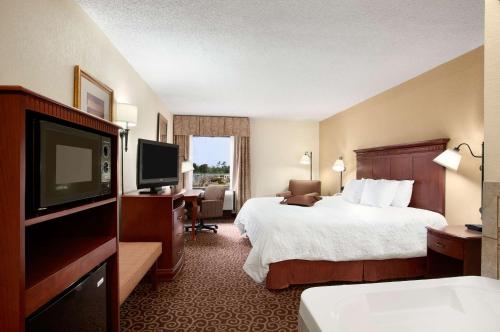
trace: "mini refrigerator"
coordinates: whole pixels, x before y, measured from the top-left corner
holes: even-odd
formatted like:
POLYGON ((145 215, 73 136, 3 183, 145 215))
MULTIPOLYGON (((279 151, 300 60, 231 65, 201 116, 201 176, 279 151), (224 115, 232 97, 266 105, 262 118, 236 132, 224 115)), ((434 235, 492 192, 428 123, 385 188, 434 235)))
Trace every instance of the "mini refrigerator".
POLYGON ((31 332, 43 332, 47 331, 54 332, 66 332, 70 331, 75 332, 105 332, 107 329, 107 302, 106 279, 106 263, 86 275, 51 302, 29 317, 26 321, 26 331, 31 332))

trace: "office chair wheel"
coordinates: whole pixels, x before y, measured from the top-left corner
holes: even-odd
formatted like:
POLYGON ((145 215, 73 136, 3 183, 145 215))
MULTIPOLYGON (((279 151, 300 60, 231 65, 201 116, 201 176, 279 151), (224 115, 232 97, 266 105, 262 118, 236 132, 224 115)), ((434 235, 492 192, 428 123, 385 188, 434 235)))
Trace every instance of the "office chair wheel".
POLYGON ((218 229, 218 225, 214 225, 215 229, 218 229))
POLYGON ((216 235, 217 231, 217 230, 215 229, 213 230, 216 235))

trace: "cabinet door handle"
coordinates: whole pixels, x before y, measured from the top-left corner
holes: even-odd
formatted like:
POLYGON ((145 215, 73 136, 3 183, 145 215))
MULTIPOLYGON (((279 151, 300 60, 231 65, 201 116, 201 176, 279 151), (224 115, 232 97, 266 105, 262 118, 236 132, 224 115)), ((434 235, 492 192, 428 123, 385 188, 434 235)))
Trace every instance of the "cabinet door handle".
POLYGON ((436 244, 436 246, 440 248, 444 248, 446 246, 441 242, 437 241, 436 244))

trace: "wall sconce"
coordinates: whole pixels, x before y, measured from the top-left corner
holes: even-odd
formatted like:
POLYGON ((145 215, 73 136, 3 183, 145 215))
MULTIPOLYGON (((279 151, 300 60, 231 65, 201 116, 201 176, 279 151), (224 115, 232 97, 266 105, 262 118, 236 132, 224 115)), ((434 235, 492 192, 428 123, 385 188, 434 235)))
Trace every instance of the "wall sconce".
POLYGON ((137 126, 137 116, 138 110, 137 106, 128 104, 118 103, 117 106, 116 116, 114 122, 122 128, 120 132, 120 138, 125 141, 125 151, 128 151, 128 135, 130 128, 137 126))
POLYGON ((482 144, 482 155, 477 155, 472 152, 470 145, 466 143, 462 143, 452 149, 448 149, 444 151, 436 157, 433 161, 438 164, 442 166, 452 170, 457 171, 461 161, 460 149, 462 146, 466 146, 473 157, 481 159, 481 164, 479 168, 481 172, 481 206, 479 210, 482 214, 483 197, 484 171, 484 141, 482 144))
POLYGON ((131 128, 137 126, 137 116, 138 110, 137 106, 128 104, 118 103, 114 119, 114 123, 118 125, 123 129, 120 130, 121 148, 121 180, 122 194, 124 193, 123 168, 124 168, 123 157, 123 150, 128 151, 128 135, 131 128))
POLYGON ((312 180, 312 151, 308 152, 306 151, 302 156, 300 160, 300 164, 306 165, 310 165, 310 180, 312 180))
POLYGON ((332 167, 332 170, 340 173, 340 191, 341 193, 343 189, 342 180, 342 174, 345 170, 345 165, 342 156, 340 156, 334 163, 332 167))
POLYGON ((188 160, 186 160, 181 163, 181 171, 182 173, 186 173, 194 170, 194 166, 192 161, 188 160))
POLYGON ((194 170, 194 166, 192 161, 190 160, 186 160, 181 163, 181 173, 183 173, 183 180, 184 188, 186 188, 186 182, 185 173, 187 173, 194 170))

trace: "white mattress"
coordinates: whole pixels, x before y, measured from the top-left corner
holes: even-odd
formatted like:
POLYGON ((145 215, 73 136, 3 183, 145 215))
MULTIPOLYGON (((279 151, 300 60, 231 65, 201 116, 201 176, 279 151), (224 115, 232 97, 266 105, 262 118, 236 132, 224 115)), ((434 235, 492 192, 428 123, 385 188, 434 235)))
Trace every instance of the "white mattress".
POLYGON ((389 259, 419 257, 426 256, 426 226, 440 228, 447 224, 445 218, 440 214, 423 209, 390 207, 386 208, 372 207, 349 203, 340 196, 325 197, 312 207, 301 207, 278 204, 281 198, 277 197, 254 198, 247 201, 237 216, 235 222, 241 233, 247 233, 253 247, 243 267, 246 273, 257 282, 263 282, 266 278, 270 263, 293 259, 341 261, 389 259))

